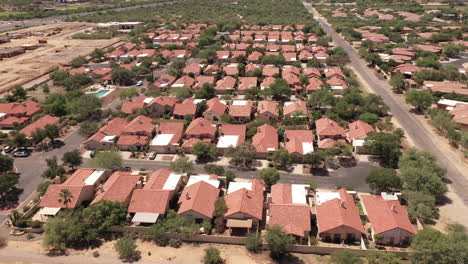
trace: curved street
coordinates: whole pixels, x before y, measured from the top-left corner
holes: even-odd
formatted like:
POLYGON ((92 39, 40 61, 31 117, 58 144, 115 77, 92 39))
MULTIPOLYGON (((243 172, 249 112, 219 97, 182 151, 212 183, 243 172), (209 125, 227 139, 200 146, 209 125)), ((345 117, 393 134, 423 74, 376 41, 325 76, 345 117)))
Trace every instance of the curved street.
POLYGON ((357 51, 340 36, 328 23, 324 18, 319 15, 317 11, 308 4, 303 3, 307 10, 312 13, 323 29, 333 40, 335 44, 344 48, 350 57, 351 63, 356 71, 374 92, 382 97, 384 102, 390 107, 392 115, 405 130, 407 137, 411 138, 415 145, 419 148, 430 152, 437 157, 439 163, 447 169, 446 178, 450 181, 450 185, 461 199, 465 205, 468 205, 468 183, 466 166, 460 159, 457 154, 446 146, 437 142, 430 128, 422 117, 410 113, 410 107, 406 104, 402 98, 393 94, 391 87, 386 81, 380 79, 367 67, 367 63, 361 58, 357 51))

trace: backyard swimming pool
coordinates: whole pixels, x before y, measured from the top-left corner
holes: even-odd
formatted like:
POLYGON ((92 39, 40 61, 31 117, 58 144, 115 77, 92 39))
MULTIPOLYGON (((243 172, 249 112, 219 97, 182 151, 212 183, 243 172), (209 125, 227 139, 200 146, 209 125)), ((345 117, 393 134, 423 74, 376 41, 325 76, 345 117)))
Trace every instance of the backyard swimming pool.
POLYGON ((111 90, 101 90, 95 93, 92 94, 98 97, 103 97, 108 94, 111 90))

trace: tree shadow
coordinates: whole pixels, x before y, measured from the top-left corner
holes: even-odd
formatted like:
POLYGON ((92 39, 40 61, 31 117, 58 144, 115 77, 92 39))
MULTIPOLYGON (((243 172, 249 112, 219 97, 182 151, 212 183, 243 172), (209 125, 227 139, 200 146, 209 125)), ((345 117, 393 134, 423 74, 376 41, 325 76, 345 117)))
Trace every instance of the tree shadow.
POLYGON ((437 202, 439 206, 440 205, 441 206, 451 204, 453 203, 452 199, 451 199, 448 197, 444 195, 443 196, 439 198, 437 202))
POLYGON ((25 190, 14 187, 3 196, 0 200, 0 210, 8 210, 16 208, 19 204, 19 197, 23 192, 25 190))
POLYGON ((330 175, 328 170, 325 168, 314 168, 310 170, 312 171, 310 172, 314 175, 312 176, 328 176, 330 175))
POLYGON ((285 254, 279 259, 277 263, 282 264, 304 264, 305 262, 301 259, 298 257, 291 254, 285 254))

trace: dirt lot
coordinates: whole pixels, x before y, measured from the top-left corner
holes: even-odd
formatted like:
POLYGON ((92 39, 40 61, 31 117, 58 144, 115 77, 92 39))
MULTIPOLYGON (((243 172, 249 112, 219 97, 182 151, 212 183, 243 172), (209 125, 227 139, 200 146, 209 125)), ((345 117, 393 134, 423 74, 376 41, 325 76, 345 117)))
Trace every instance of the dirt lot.
POLYGON ((46 39, 48 43, 34 50, 29 50, 24 54, 0 61, 0 73, 2 77, 0 80, 0 93, 7 91, 16 85, 20 85, 52 70, 59 66, 70 62, 75 57, 79 55, 86 55, 96 48, 103 48, 119 41, 118 38, 107 40, 77 40, 71 39, 72 35, 80 31, 90 28, 88 25, 81 23, 60 23, 35 27, 17 31, 15 33, 43 32, 44 36, 32 36, 22 39, 12 39, 11 42, 0 45, 0 47, 15 47, 32 44, 37 45, 39 39, 46 39), (60 33, 50 36, 45 36, 48 34, 59 28, 61 29, 60 33))
MULTIPOLYGON (((262 254, 252 254, 247 251, 244 246, 213 244, 184 244, 178 249, 167 247, 159 247, 149 242, 145 242, 137 241, 138 249, 141 253, 141 260, 137 263, 177 263, 199 263, 203 256, 204 249, 211 246, 218 248, 226 264, 234 263, 253 264, 263 264, 278 263, 272 261, 266 251, 262 254)), ((79 251, 71 250, 68 252, 69 256, 49 257, 45 255, 46 252, 42 245, 42 240, 25 242, 15 241, 9 241, 8 246, 4 249, 0 249, 0 263, 75 263, 79 264, 86 263, 120 263, 113 247, 115 242, 113 241, 104 243, 97 249, 79 251), (93 257, 93 251, 98 251, 100 256, 96 258, 93 257)), ((279 263, 287 263, 325 264, 329 258, 325 256, 294 254, 279 263)))

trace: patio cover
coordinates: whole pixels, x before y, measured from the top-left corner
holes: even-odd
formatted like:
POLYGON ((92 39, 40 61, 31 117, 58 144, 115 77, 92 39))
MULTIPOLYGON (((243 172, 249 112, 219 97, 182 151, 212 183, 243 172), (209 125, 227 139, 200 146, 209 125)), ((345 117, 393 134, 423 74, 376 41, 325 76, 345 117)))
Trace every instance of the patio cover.
POLYGON ((49 207, 45 207, 43 208, 39 211, 40 216, 41 215, 47 215, 54 216, 59 212, 61 208, 49 207))
POLYGON ((135 213, 135 214, 132 220, 133 223, 156 223, 157 220, 160 214, 158 213, 135 213))
POLYGON ((234 228, 251 228, 252 226, 252 219, 243 220, 233 219, 228 219, 226 225, 227 227, 234 228))

